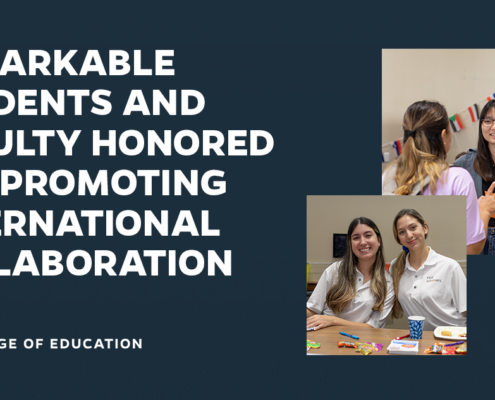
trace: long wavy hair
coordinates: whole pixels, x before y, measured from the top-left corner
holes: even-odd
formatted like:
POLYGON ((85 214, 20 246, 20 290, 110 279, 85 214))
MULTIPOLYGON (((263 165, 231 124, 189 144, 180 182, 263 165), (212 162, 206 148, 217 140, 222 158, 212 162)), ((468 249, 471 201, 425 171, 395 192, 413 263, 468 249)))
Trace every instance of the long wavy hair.
POLYGON ((422 187, 425 176, 430 176, 430 192, 435 194, 438 179, 442 180, 442 172, 449 169, 449 164, 445 161, 446 155, 444 144, 441 134, 443 130, 450 132, 450 124, 448 115, 444 106, 437 102, 424 100, 415 103, 408 107, 403 119, 403 128, 404 132, 402 153, 392 165, 396 165, 395 178, 397 189, 393 192, 398 195, 407 195, 411 194, 416 183, 420 182, 422 187))
MULTIPOLYGON (((399 286, 400 280, 404 272, 407 254, 406 250, 402 250, 398 256, 395 263, 393 265, 391 275, 392 276, 395 293, 395 297, 392 312, 392 317, 399 320, 403 315, 403 310, 398 300, 399 292, 399 286)), ((402 209, 396 216, 393 223, 393 231, 395 239, 398 244, 402 245, 399 238, 397 227, 397 223, 399 219, 407 215, 416 219, 423 227, 428 227, 423 217, 419 213, 419 212, 413 209, 402 209)), ((427 232, 424 238, 427 238, 427 232)))
POLYGON ((473 166, 476 172, 478 172, 483 179, 488 182, 492 182, 494 179, 492 172, 492 166, 494 163, 489 147, 488 143, 483 135, 482 128, 482 120, 485 119, 487 114, 490 109, 495 108, 495 100, 491 100, 484 106, 481 112, 479 120, 479 134, 478 139, 477 154, 474 161, 473 166))
POLYGON ((328 306, 336 315, 340 315, 356 295, 356 267, 358 264, 358 259, 352 250, 351 236, 355 229, 360 223, 371 228, 377 236, 379 243, 379 248, 371 271, 372 275, 370 283, 370 288, 377 300, 371 310, 382 312, 387 292, 387 284, 385 274, 385 264, 383 248, 383 241, 379 230, 375 223, 369 219, 364 217, 360 217, 353 220, 349 226, 347 237, 347 251, 339 267, 337 278, 334 284, 327 293, 326 300, 328 306))

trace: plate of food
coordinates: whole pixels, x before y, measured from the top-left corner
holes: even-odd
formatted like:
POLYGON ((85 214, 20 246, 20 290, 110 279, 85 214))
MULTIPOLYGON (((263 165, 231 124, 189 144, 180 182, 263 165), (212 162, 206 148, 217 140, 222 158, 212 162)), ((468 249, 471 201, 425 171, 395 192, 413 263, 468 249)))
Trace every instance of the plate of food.
POLYGON ((467 340, 467 327, 455 327, 439 326, 434 331, 434 336, 438 338, 449 340, 467 340))

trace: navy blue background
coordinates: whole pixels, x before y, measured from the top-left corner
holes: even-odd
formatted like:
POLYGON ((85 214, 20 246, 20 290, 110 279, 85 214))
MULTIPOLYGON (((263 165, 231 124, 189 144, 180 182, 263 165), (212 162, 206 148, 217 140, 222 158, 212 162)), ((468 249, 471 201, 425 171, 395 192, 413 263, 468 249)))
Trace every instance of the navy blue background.
POLYGON ((458 32, 450 32, 452 43, 435 34, 438 18, 421 13, 420 23, 409 12, 410 30, 404 17, 367 14, 374 6, 342 8, 245 6, 185 4, 182 10, 163 4, 157 8, 147 1, 111 8, 86 2, 69 10, 43 4, 20 10, 8 5, 2 14, 0 58, 9 49, 29 50, 79 49, 80 61, 88 49, 99 49, 103 55, 108 49, 143 50, 144 65, 151 65, 154 49, 174 49, 175 77, 36 76, 19 77, 14 74, 0 77, 0 89, 106 89, 112 91, 113 114, 101 117, 91 114, 88 100, 81 116, 73 116, 67 105, 67 116, 0 116, 2 135, 5 129, 48 129, 83 130, 71 157, 65 157, 59 139, 50 139, 49 157, 0 157, 1 169, 79 170, 160 169, 200 170, 219 169, 226 172, 227 192, 221 196, 144 197, 139 190, 131 196, 24 196, 21 191, 1 199, 1 210, 54 209, 59 218, 63 209, 169 210, 172 215, 182 209, 192 209, 199 221, 200 210, 210 210, 211 228, 221 229, 221 238, 120 236, 106 237, 101 230, 96 237, 1 237, 2 267, 13 266, 21 249, 55 249, 67 254, 74 249, 115 251, 120 262, 128 249, 205 250, 233 250, 232 276, 169 277, 165 271, 157 277, 72 276, 66 272, 59 277, 0 277, 1 338, 97 338, 143 337, 143 350, 48 350, 0 350, 0 397, 7 399, 96 399, 207 398, 224 399, 338 397, 350 398, 371 391, 382 397, 397 396, 414 388, 437 397, 474 394, 481 397, 490 372, 486 338, 494 323, 489 318, 493 259, 469 257, 470 353, 468 357, 382 357, 306 357, 304 346, 305 328, 306 195, 380 195, 381 93, 381 48, 386 47, 444 47, 476 44, 458 32), (200 130, 259 129, 270 132, 276 141, 273 151, 266 157, 203 157, 91 156, 91 130, 109 130, 200 130), (206 97, 205 110, 197 116, 121 116, 130 89, 196 89, 206 97), (427 26, 428 34, 417 33, 427 26))

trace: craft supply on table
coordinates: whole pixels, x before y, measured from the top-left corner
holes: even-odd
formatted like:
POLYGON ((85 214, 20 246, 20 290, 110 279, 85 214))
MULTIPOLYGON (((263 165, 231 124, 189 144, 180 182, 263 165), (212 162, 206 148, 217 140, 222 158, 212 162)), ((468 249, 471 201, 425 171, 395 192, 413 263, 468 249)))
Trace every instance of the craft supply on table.
POLYGON ((467 354, 467 348, 466 344, 464 344, 462 345, 457 348, 456 349, 456 354, 467 354))
POLYGON ((313 331, 317 328, 315 327, 311 327, 313 328, 307 328, 307 331, 313 331))
POLYGON ((464 341, 461 341, 453 343, 446 343, 448 344, 442 342, 436 343, 425 350, 424 354, 436 354, 449 355, 462 354, 466 354, 467 350, 466 345, 464 341), (456 347, 458 345, 462 346, 456 347))
POLYGON ((356 351, 362 353, 360 354, 368 355, 373 352, 373 348, 371 345, 367 345, 364 343, 360 343, 362 344, 359 344, 356 351))
POLYGON ((368 342, 364 343, 357 343, 357 351, 361 352, 362 354, 367 355, 371 354, 371 352, 379 352, 383 346, 382 344, 371 342, 368 342))
POLYGON ((417 355, 419 348, 419 341, 406 341, 393 339, 387 349, 390 354, 408 354, 417 355))
POLYGON ((424 351, 425 354, 442 354, 445 344, 446 343, 435 343, 435 344, 431 346, 424 351))
POLYGON ((378 352, 382 349, 383 345, 383 344, 372 342, 366 342, 366 344, 368 344, 372 345, 375 349, 374 351, 378 352))
POLYGON ((354 339, 359 340, 359 337, 343 332, 339 332, 340 334, 354 339))
POLYGON ((401 340, 405 338, 410 336, 410 334, 408 334, 403 336, 397 337, 396 336, 395 340, 401 340))
POLYGON ((319 348, 321 345, 322 344, 315 342, 317 341, 307 340, 307 347, 315 348, 319 348))
POLYGON ((352 342, 339 341, 338 343, 338 347, 346 347, 357 348, 357 344, 352 342))
POLYGON ((368 355, 372 353, 370 352, 379 352, 383 346, 382 344, 371 342, 362 343, 358 342, 351 342, 339 341, 338 343, 338 347, 355 348, 356 348, 356 351, 361 353, 365 355, 368 355))
POLYGON ((461 341, 453 343, 445 344, 446 348, 448 346, 452 346, 459 345, 464 343, 464 341, 461 341))

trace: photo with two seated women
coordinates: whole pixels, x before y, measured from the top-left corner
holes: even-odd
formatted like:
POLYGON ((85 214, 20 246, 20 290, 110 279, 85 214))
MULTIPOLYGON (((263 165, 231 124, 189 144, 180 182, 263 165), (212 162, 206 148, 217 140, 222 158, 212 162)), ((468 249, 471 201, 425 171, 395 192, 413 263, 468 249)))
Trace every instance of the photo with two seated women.
MULTIPOLYGON (((382 345, 388 345, 391 339, 409 334, 409 317, 424 317, 423 338, 432 337, 435 329, 463 328, 467 327, 466 229, 466 198, 462 196, 307 196, 307 253, 308 261, 307 338, 321 346, 311 354, 356 354, 337 348, 337 342, 349 339, 339 333, 344 332, 367 342, 381 341, 382 345), (346 234, 346 250, 342 257, 334 259, 333 246, 333 236, 346 234)), ((385 349, 378 353, 386 354, 385 349)))

